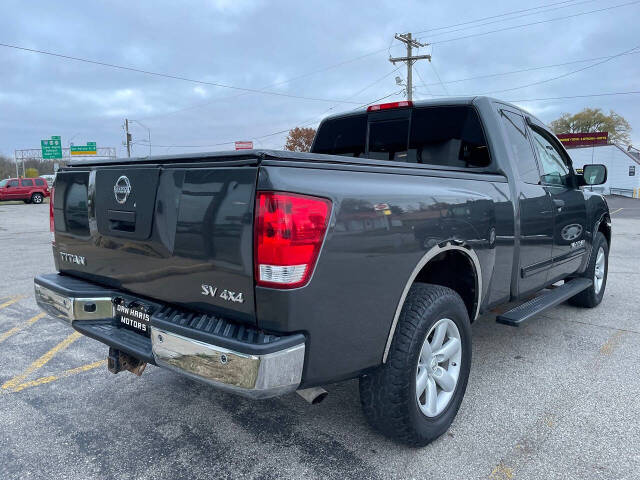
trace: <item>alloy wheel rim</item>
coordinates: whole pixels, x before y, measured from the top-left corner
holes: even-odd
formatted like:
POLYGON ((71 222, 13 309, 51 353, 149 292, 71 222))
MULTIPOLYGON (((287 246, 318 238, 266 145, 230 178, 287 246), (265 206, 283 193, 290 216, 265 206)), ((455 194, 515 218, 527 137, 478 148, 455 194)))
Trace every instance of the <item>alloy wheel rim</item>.
POLYGON ((606 268, 606 259, 603 247, 599 247, 596 258, 594 276, 594 281, 595 293, 599 294, 602 288, 604 281, 605 274, 606 268))
POLYGON ((435 417, 442 413, 449 404, 455 391, 460 373, 462 353, 462 345, 459 331, 455 323, 450 318, 444 318, 437 321, 431 328, 425 339, 421 349, 416 370, 416 399, 421 412, 428 417, 435 417))

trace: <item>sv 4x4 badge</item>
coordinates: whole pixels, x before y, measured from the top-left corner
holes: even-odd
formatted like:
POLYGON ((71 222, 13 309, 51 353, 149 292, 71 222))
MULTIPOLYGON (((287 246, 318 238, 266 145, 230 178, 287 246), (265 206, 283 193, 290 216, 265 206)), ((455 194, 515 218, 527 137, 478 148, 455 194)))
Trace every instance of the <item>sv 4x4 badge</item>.
POLYGON ((216 298, 220 298, 224 300, 236 303, 244 303, 244 297, 242 292, 235 292, 225 289, 223 289, 218 295, 218 288, 214 286, 206 284, 202 284, 201 287, 202 290, 200 294, 210 296, 216 298))

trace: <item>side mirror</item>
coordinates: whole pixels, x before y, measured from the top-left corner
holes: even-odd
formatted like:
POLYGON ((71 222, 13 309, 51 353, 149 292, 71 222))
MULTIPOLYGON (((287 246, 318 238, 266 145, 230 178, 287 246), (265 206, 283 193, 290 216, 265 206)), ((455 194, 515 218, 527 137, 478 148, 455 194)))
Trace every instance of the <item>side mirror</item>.
POLYGON ((584 166, 583 170, 582 179, 583 179, 582 184, 585 185, 600 185, 605 183, 607 179, 607 170, 605 165, 599 164, 590 164, 584 166))

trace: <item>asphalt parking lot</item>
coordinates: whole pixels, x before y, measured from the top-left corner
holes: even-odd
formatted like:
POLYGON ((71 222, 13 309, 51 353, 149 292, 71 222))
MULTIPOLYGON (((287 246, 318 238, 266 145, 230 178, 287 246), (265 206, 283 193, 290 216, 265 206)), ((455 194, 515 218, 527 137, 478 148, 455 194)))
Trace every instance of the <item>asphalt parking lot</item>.
POLYGON ((517 329, 495 323, 493 314, 484 316, 474 324, 473 366, 465 400, 449 432, 425 449, 413 449, 395 444, 369 429, 360 410, 356 380, 328 386, 329 396, 321 405, 309 406, 294 394, 277 399, 254 402, 226 394, 156 367, 149 367, 140 378, 126 372, 114 376, 106 370, 106 346, 76 334, 53 319, 40 314, 33 299, 33 275, 53 271, 47 205, 0 205, 0 478, 138 478, 161 479, 192 478, 359 478, 544 479, 640 478, 640 251, 640 200, 610 198, 614 234, 607 291, 600 308, 585 311, 563 304, 517 329))

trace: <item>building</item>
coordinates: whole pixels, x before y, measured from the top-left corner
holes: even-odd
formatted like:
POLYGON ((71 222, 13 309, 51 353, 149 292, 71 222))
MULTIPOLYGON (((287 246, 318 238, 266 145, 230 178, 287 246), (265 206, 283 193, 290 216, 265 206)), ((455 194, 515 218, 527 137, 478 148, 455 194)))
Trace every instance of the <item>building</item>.
POLYGON ((606 144, 571 148, 567 150, 572 159, 575 169, 581 169, 588 164, 604 164, 607 168, 608 175, 606 184, 590 187, 595 191, 608 195, 622 195, 636 198, 640 198, 640 160, 625 149, 615 144, 606 144))

